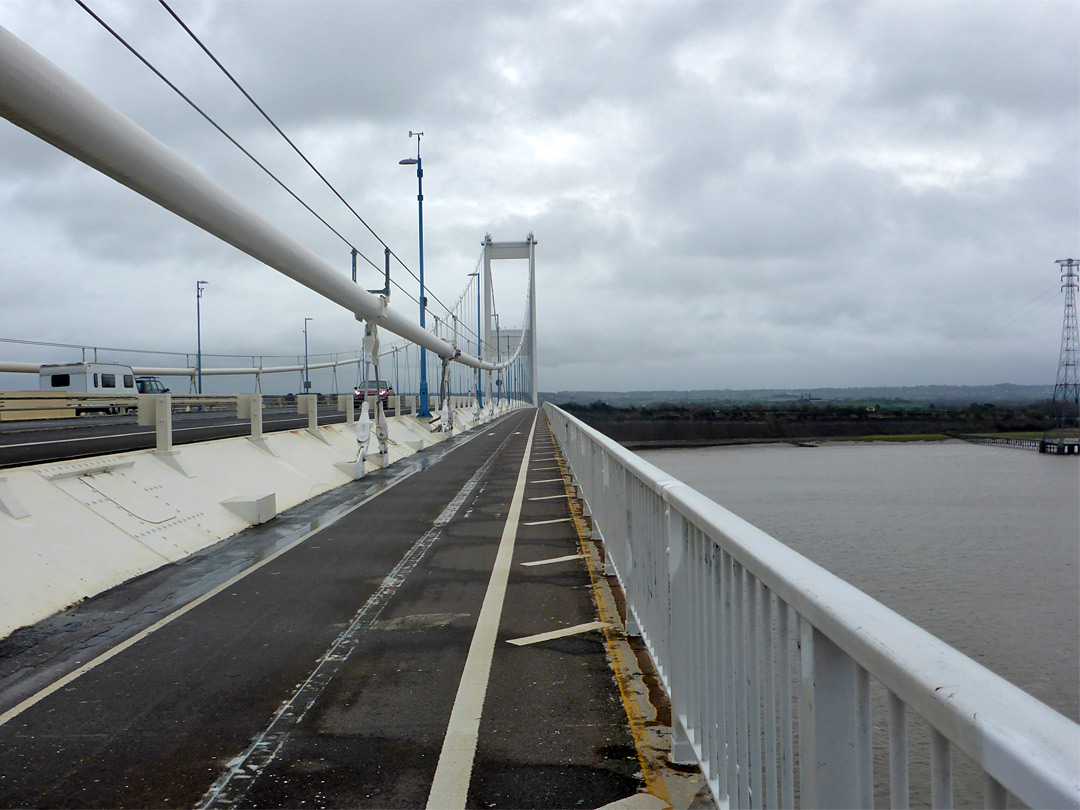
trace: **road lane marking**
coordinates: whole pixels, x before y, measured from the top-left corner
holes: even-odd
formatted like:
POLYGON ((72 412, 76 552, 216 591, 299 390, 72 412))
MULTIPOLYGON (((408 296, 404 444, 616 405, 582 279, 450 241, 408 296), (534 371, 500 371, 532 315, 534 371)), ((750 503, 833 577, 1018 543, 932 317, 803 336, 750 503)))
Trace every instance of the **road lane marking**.
POLYGON ((553 470, 557 470, 561 468, 557 466, 549 466, 547 467, 540 467, 534 468, 533 472, 534 471, 553 470))
POLYGON ((591 622, 561 629, 509 640, 506 642, 516 646, 523 646, 579 634, 610 627, 609 623, 602 621, 591 622))
POLYGON ((563 483, 563 478, 554 478, 550 479, 543 479, 530 482, 536 484, 545 483, 553 483, 557 482, 559 483, 563 483))
POLYGON ((294 541, 177 610, 59 679, 0 715, 0 726, 55 692, 63 688, 84 674, 94 669, 212 598, 278 558, 310 538, 417 473, 419 469, 403 475, 378 492, 374 493, 319 527, 303 535, 294 541))
POLYGON ((531 567, 559 563, 583 558, 583 554, 578 553, 554 558, 521 563, 522 566, 527 567, 531 567))
POLYGON ((526 522, 521 525, 530 526, 545 525, 566 522, 570 522, 574 519, 571 516, 566 518, 561 518, 557 519, 527 522, 526 522))
POLYGON ((473 474, 435 520, 429 530, 417 540, 389 573, 319 660, 313 671, 276 713, 265 730, 258 734, 243 753, 229 762, 227 768, 202 797, 197 808, 234 807, 241 805, 251 784, 276 758, 292 731, 301 721, 355 649, 360 635, 371 628, 387 604, 421 560, 484 476, 509 440, 509 435, 473 474))
POLYGON ((559 495, 542 496, 532 497, 528 499, 531 501, 543 501, 553 499, 566 499, 567 496, 564 494, 557 494, 559 495))
POLYGON ((511 567, 517 528, 521 511, 538 411, 534 416, 493 568, 460 681, 426 806, 430 810, 464 810, 478 741, 479 726, 488 684, 500 619, 511 567))

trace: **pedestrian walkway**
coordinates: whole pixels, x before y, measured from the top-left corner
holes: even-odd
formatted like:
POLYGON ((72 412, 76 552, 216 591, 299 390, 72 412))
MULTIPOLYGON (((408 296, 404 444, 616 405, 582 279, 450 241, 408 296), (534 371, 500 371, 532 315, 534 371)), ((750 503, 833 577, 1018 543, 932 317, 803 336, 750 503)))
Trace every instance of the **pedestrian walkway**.
POLYGON ((542 413, 524 410, 326 496, 189 560, 145 576, 0 643, 0 807, 600 807, 646 790, 666 792, 639 754, 647 735, 626 679, 621 689, 609 662, 619 616, 596 606, 594 553, 579 537, 583 523, 570 507, 561 462, 542 413))

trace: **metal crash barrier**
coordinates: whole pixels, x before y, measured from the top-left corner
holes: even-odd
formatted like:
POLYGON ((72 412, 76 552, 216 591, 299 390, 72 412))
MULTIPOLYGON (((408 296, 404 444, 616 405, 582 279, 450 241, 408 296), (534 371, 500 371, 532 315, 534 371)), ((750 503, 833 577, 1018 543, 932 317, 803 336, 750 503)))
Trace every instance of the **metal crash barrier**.
POLYGON ((605 573, 615 573, 625 594, 627 633, 641 636, 672 703, 673 760, 698 763, 720 807, 872 807, 885 801, 902 808, 924 794, 934 808, 954 806, 954 759, 968 758, 978 775, 955 781, 962 791, 955 800, 969 805, 981 790, 986 807, 1005 807, 1011 794, 1029 807, 1080 807, 1080 726, 847 583, 548 402, 544 408, 605 553, 605 573), (875 750, 873 717, 875 701, 885 733, 875 750), (925 775, 924 759, 929 759, 928 784, 910 782, 909 774, 925 775))

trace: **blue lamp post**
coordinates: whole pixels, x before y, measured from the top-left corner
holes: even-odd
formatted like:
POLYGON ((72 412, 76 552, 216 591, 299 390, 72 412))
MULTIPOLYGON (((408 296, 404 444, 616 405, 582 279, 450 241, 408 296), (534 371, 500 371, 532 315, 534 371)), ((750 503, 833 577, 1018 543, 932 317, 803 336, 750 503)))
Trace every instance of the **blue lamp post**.
MULTIPOLYGON (((422 180, 423 174, 420 147, 420 139, 424 133, 409 131, 410 139, 414 134, 417 138, 417 157, 400 160, 398 165, 417 165, 418 191, 419 233, 419 272, 420 294, 420 327, 425 328, 425 318, 426 302, 424 278, 423 208, 422 180)), ((421 417, 430 417, 426 368, 426 350, 420 346, 419 391, 421 417)))
POLYGON ((204 292, 204 288, 210 282, 200 279, 197 283, 197 362, 196 366, 197 372, 197 393, 202 395, 201 373, 202 369, 201 358, 201 298, 204 292))

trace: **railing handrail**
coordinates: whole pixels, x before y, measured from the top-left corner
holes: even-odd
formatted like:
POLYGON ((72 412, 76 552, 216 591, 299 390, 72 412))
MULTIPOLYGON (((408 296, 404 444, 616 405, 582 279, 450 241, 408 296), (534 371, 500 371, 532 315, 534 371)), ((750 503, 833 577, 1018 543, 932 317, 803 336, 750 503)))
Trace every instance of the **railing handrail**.
MULTIPOLYGON (((828 571, 549 402, 546 406, 618 463, 721 548, 817 629, 1012 793, 1032 807, 1080 806, 1080 727, 1066 717, 828 571)), ((645 636, 659 632, 654 628, 642 627, 645 636)), ((597 498, 601 493, 585 492, 587 498, 597 498)), ((672 616, 672 624, 689 618, 672 616)), ((567 458, 573 467, 573 453, 567 452, 567 458)))

